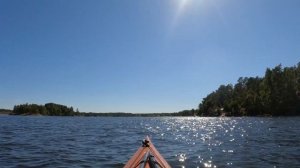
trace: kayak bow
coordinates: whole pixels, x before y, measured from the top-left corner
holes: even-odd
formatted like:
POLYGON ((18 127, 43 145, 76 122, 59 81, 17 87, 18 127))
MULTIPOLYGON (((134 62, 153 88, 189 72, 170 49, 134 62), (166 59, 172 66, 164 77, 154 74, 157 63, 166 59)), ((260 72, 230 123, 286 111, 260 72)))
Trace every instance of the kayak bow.
POLYGON ((151 139, 147 136, 142 145, 137 151, 126 164, 124 167, 125 168, 171 168, 171 167, 154 146, 150 140, 151 139))

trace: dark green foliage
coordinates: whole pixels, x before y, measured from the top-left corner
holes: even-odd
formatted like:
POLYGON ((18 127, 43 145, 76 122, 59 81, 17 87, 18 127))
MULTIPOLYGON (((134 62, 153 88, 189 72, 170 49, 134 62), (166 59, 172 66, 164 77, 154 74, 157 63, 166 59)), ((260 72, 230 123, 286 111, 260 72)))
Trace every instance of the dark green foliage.
POLYGON ((73 109, 73 107, 69 107, 62 105, 51 103, 49 103, 44 105, 30 104, 23 104, 14 106, 13 113, 13 114, 18 115, 43 115, 60 116, 70 116, 75 115, 75 113, 73 109))
POLYGON ((228 86, 222 85, 216 91, 210 94, 205 98, 203 99, 203 103, 199 105, 199 113, 200 113, 205 116, 217 116, 221 115, 221 114, 224 109, 225 108, 229 108, 228 105, 229 104, 228 100, 230 100, 233 96, 233 89, 232 85, 226 85, 228 86))
POLYGON ((177 113, 172 114, 172 116, 194 116, 199 112, 197 110, 193 109, 189 110, 184 110, 177 113))
POLYGON ((239 78, 237 83, 232 88, 232 85, 221 85, 218 89, 207 96, 203 100, 199 105, 199 111, 198 115, 205 116, 220 116, 221 114, 229 116, 247 116, 268 115, 275 116, 296 115, 300 115, 300 63, 296 66, 283 68, 279 65, 272 69, 267 69, 264 77, 262 78, 257 77, 243 78, 239 78))
POLYGON ((23 104, 14 106, 14 108, 12 112, 13 115, 39 115, 60 116, 71 116, 102 117, 149 117, 170 116, 193 116, 198 112, 194 109, 190 110, 186 110, 176 113, 142 113, 138 114, 119 112, 99 113, 91 112, 86 113, 84 112, 80 112, 77 108, 75 113, 72 107, 68 107, 63 105, 51 103, 48 103, 44 105, 30 104, 23 104))

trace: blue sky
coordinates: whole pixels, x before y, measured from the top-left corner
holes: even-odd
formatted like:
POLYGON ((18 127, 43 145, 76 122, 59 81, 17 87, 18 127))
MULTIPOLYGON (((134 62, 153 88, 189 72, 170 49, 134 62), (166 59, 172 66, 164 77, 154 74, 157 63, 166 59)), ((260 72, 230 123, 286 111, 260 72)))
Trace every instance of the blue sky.
POLYGON ((63 104, 77 108, 81 111, 106 112, 131 112, 135 113, 154 112, 173 112, 187 109, 196 108, 203 98, 223 84, 236 83, 238 77, 263 76, 266 68, 278 65, 289 66, 296 65, 300 60, 300 0, 159 0, 45 0, 0 0, 0 108, 8 108, 12 109, 15 104, 30 103, 42 104, 52 102, 63 104))

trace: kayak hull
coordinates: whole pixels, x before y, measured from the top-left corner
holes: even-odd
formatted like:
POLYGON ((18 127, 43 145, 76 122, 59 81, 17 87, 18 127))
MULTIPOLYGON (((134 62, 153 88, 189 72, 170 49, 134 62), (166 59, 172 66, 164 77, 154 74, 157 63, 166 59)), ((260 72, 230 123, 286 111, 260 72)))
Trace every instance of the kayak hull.
POLYGON ((136 152, 126 164, 124 167, 125 168, 134 168, 138 167, 150 168, 151 166, 150 167, 151 162, 147 162, 145 158, 146 158, 147 154, 150 154, 152 159, 153 157, 155 160, 155 162, 158 168, 171 168, 171 167, 158 151, 152 143, 149 137, 146 137, 145 141, 146 140, 148 144, 146 146, 144 145, 138 148, 138 149, 136 152))

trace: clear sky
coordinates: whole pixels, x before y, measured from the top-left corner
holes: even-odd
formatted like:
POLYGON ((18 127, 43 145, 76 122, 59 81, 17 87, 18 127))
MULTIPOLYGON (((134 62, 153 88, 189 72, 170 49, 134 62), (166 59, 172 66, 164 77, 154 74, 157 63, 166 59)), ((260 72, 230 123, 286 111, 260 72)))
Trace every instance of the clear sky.
POLYGON ((294 66, 300 61, 300 0, 0 0, 0 108, 8 108, 12 109, 15 104, 30 103, 42 104, 52 102, 72 106, 82 111, 105 112, 131 112, 135 113, 154 112, 174 112, 186 109, 196 108, 203 98, 223 84, 236 83, 238 77, 263 76, 267 67, 273 67, 281 63, 284 66, 294 66))

